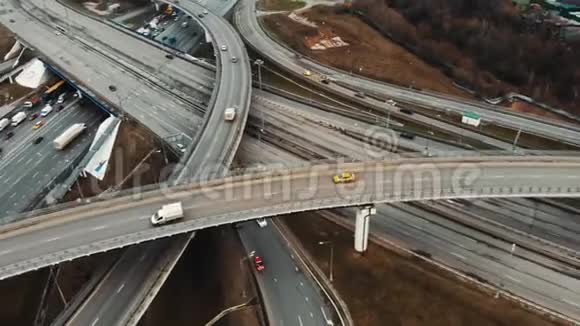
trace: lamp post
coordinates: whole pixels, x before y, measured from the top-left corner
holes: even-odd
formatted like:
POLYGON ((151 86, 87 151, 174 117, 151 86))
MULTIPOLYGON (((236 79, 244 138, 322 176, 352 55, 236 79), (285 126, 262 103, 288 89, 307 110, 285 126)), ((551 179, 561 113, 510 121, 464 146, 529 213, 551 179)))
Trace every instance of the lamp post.
POLYGON ((333 282, 333 271, 334 251, 334 246, 332 241, 319 241, 318 244, 321 245, 329 245, 330 249, 329 266, 329 278, 330 282, 333 282))

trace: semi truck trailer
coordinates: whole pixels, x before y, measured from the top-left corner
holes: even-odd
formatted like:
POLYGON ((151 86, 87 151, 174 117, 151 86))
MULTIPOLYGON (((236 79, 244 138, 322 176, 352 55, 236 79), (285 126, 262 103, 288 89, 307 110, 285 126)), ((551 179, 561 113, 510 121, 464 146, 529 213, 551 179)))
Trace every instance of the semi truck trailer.
POLYGON ((78 123, 73 125, 66 130, 53 141, 54 147, 58 150, 62 150, 87 128, 84 123, 78 123))

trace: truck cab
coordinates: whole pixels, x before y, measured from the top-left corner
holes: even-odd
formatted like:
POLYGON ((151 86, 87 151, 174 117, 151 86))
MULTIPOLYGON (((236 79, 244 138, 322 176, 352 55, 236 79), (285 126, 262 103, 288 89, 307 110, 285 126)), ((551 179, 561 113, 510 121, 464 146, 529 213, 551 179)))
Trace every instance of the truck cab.
POLYGON ((171 221, 179 219, 183 217, 183 208, 181 202, 178 202, 170 204, 164 205, 156 212, 151 216, 151 224, 155 226, 165 224, 171 221))

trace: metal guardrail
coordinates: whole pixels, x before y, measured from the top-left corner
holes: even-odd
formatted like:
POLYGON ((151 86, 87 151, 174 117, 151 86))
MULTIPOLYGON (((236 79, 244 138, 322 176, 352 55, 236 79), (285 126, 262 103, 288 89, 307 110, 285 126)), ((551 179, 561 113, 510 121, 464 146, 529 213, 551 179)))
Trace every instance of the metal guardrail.
MULTIPOLYGON (((550 186, 540 183, 523 186, 508 187, 504 186, 455 185, 450 188, 442 188, 437 191, 430 191, 418 193, 413 189, 398 190, 391 193, 380 193, 372 192, 355 195, 347 195, 317 199, 284 202, 270 206, 253 208, 239 211, 196 218, 179 223, 152 228, 87 244, 4 266, 0 268, 0 279, 20 274, 29 271, 56 264, 60 262, 143 242, 206 228, 255 219, 306 211, 383 203, 413 201, 418 200, 434 200, 460 198, 529 197, 580 197, 580 186, 550 186)), ((113 205, 109 202, 104 202, 105 207, 113 205)), ((212 181, 216 186, 221 181, 212 181)))

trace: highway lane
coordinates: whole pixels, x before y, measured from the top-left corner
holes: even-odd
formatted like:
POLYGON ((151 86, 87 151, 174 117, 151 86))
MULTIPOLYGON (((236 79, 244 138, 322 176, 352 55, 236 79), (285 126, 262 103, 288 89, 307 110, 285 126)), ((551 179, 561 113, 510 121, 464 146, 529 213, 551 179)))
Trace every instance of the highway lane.
POLYGON ((98 124, 102 120, 103 114, 93 107, 77 104, 72 104, 61 112, 53 112, 46 120, 46 125, 37 130, 33 130, 29 125, 18 126, 27 137, 23 137, 21 146, 2 159, 0 166, 0 208, 3 223, 14 222, 6 216, 20 212, 27 208, 49 182, 69 169, 71 163, 81 156, 90 145, 98 124), (56 150, 51 142, 74 123, 85 123, 88 129, 63 151, 56 150), (40 136, 45 138, 39 145, 32 144, 33 140, 40 136))
MULTIPOLYGON (((171 61, 166 58, 167 52, 149 44, 134 36, 121 31, 99 20, 72 9, 55 0, 25 0, 24 5, 30 2, 31 6, 26 6, 27 11, 51 21, 67 30, 67 34, 71 34, 88 42, 94 46, 103 48, 142 69, 146 68, 148 73, 154 78, 162 80, 173 93, 194 102, 203 99, 198 92, 207 95, 211 94, 212 89, 207 87, 214 80, 214 73, 203 67, 179 57, 174 57, 171 61)), ((184 105, 183 109, 191 109, 184 105)))
POLYGON ((549 209, 549 211, 545 211, 545 206, 535 201, 529 200, 520 200, 513 199, 509 201, 498 199, 494 200, 478 200, 462 202, 465 207, 471 211, 483 216, 487 219, 519 230, 523 230, 527 233, 566 247, 580 253, 580 240, 577 235, 580 233, 580 227, 577 215, 558 210, 549 209))
MULTIPOLYGON (((371 219, 371 232, 406 247, 430 253, 434 259, 461 271, 472 273, 504 289, 555 311, 561 312, 580 321, 580 308, 575 303, 580 302, 580 281, 576 278, 554 271, 548 266, 553 263, 546 259, 543 266, 533 261, 542 258, 524 248, 518 248, 515 254, 510 254, 511 244, 473 229, 455 224, 436 214, 427 213, 423 210, 410 212, 399 205, 379 205, 377 208, 378 214, 371 219)), ((347 219, 351 220, 355 212, 347 211, 347 219)))
MULTIPOLYGON (((130 73, 117 63, 124 62, 118 58, 104 57, 102 53, 97 53, 87 46, 74 36, 58 35, 14 6, 11 12, 0 12, 0 22, 7 26, 27 43, 32 44, 42 53, 58 64, 61 70, 75 76, 85 76, 83 83, 89 85, 94 92, 108 101, 120 106, 128 113, 163 139, 176 135, 183 135, 185 143, 198 130, 197 126, 201 123, 201 118, 182 108, 182 104, 169 93, 155 85, 147 82, 143 82, 141 78, 130 73), (115 93, 108 89, 113 79, 116 89, 115 93)), ((4 1, 5 6, 12 4, 4 1)), ((176 146, 176 142, 171 145, 176 146)))
POLYGON ((207 10, 202 6, 192 1, 184 1, 172 5, 191 16, 202 25, 204 29, 211 37, 217 61, 216 89, 217 94, 213 100, 213 112, 207 119, 204 133, 200 135, 197 146, 184 164, 185 168, 176 179, 177 184, 199 175, 204 170, 216 171, 215 169, 229 166, 232 160, 243 133, 249 109, 251 98, 251 72, 248 55, 243 42, 232 26, 223 18, 207 10), (227 108, 233 108, 237 111, 235 121, 224 121, 224 113, 227 108), (203 18, 198 17, 200 14, 203 18))
MULTIPOLYGON (((525 131, 574 144, 580 144, 580 129, 571 125, 551 122, 510 112, 501 111, 498 107, 482 103, 460 99, 438 94, 410 90, 371 80, 319 64, 301 56, 288 48, 279 44, 265 33, 258 22, 255 7, 255 0, 251 0, 238 5, 234 16, 234 20, 241 34, 250 46, 276 64, 297 76, 304 78, 303 74, 304 70, 311 70, 312 74, 309 78, 315 81, 320 82, 322 76, 329 76, 335 81, 327 85, 320 83, 320 86, 354 97, 353 88, 365 91, 370 94, 377 94, 386 99, 393 98, 400 102, 410 103, 429 108, 436 108, 443 111, 450 110, 461 114, 465 111, 472 111, 478 113, 484 121, 492 122, 515 129, 521 128, 525 131)), ((359 100, 368 102, 368 98, 359 100)))
POLYGON ((134 196, 122 197, 59 211, 0 228, 0 277, 4 278, 73 258, 175 234, 257 218, 301 211, 375 203, 442 198, 579 196, 580 163, 576 159, 556 158, 485 157, 481 158, 440 159, 436 158, 344 164, 338 165, 322 165, 298 168, 285 172, 280 170, 217 180, 174 188, 175 192, 153 191, 134 196), (183 203, 185 214, 183 222, 153 228, 149 221, 151 214, 164 204, 178 201, 183 203), (336 172, 348 169, 357 175, 357 182, 352 185, 334 185, 330 179, 336 172))
MULTIPOLYGON (((260 285, 261 294, 267 306, 268 313, 270 325, 293 325, 314 326, 327 325, 327 316, 332 316, 331 310, 326 305, 324 299, 312 282, 298 266, 289 252, 278 231, 270 222, 265 228, 261 228, 254 222, 239 223, 238 231, 248 255, 253 252, 263 259, 265 267, 263 271, 256 273, 257 280, 260 285)), ((253 257, 248 257, 250 261, 253 265, 253 257)))
POLYGON ((143 250, 143 245, 128 248, 117 262, 108 272, 90 295, 65 324, 71 326, 101 325, 105 326, 114 325, 135 325, 139 318, 134 315, 139 312, 132 310, 140 304, 148 290, 148 286, 153 286, 158 281, 157 276, 167 268, 168 260, 178 260, 183 252, 175 248, 177 244, 182 247, 186 247, 191 238, 189 234, 172 239, 164 239, 154 243, 146 244, 147 250, 143 250))
MULTIPOLYGON (((451 152, 467 154, 468 151, 439 141, 423 138, 418 136, 411 140, 400 136, 400 132, 387 128, 384 121, 370 123, 364 122, 329 112, 275 95, 254 89, 251 113, 252 124, 268 133, 272 133, 278 138, 282 137, 285 143, 296 139, 295 146, 299 146, 303 143, 308 143, 308 150, 315 153, 316 157, 338 157, 345 156, 362 159, 394 157, 395 153, 403 150, 420 153, 428 150, 429 154, 435 156, 447 154, 451 152), (267 124, 267 128, 262 127, 262 121, 267 124)), ((398 123, 389 122, 391 126, 398 123)))

